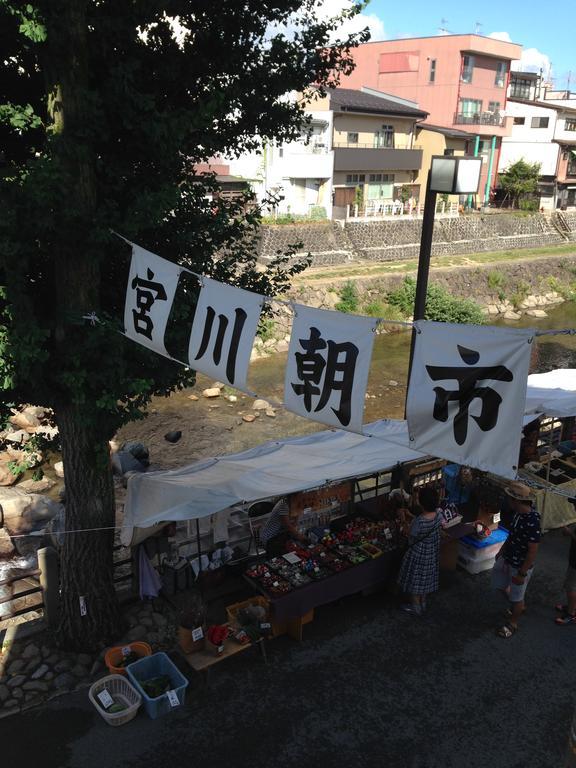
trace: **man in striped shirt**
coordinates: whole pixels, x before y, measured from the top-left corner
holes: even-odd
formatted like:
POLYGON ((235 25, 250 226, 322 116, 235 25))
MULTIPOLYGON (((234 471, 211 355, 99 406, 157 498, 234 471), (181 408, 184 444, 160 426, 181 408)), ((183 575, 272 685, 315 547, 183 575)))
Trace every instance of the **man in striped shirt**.
POLYGON ((264 525, 260 533, 260 538, 262 542, 266 547, 268 556, 274 556, 280 554, 285 551, 285 547, 286 541, 290 538, 297 540, 304 540, 304 538, 299 532, 296 526, 297 520, 290 518, 290 512, 289 497, 281 497, 274 506, 268 520, 264 525))

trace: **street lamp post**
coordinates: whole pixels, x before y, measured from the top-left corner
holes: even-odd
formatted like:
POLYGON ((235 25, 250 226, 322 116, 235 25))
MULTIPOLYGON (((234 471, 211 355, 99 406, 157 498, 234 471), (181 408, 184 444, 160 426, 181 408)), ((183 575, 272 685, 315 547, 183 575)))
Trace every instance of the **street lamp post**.
MULTIPOLYGON (((426 308, 426 299, 437 197, 437 193, 458 194, 476 194, 479 187, 482 164, 482 158, 469 156, 433 156, 426 187, 415 297, 413 315, 414 321, 424 319, 426 308)), ((409 364, 408 382, 410 378, 416 333, 414 328, 412 334, 409 364)))

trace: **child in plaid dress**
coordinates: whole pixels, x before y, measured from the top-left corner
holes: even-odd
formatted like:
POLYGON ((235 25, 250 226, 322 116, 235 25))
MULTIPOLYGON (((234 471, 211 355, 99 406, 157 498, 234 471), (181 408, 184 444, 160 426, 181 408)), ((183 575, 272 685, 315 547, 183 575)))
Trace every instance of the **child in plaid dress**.
POLYGON ((424 488, 419 491, 418 500, 421 512, 413 521, 411 526, 408 547, 403 559, 398 578, 398 583, 403 592, 410 596, 410 602, 402 606, 403 610, 414 614, 419 615, 426 609, 426 599, 427 595, 437 590, 439 581, 439 554, 440 550, 441 514, 438 508, 440 497, 438 491, 432 488, 424 488))

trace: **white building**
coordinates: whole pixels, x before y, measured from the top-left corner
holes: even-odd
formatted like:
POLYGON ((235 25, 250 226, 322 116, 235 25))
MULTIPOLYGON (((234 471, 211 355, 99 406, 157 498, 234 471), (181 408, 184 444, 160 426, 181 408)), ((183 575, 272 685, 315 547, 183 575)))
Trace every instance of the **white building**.
POLYGON ((529 163, 540 163, 540 207, 551 211, 555 206, 555 180, 557 171, 559 152, 559 145, 554 141, 557 122, 557 108, 540 102, 508 98, 506 106, 506 116, 511 119, 511 135, 503 138, 498 167, 499 174, 505 172, 510 165, 522 159, 529 163))

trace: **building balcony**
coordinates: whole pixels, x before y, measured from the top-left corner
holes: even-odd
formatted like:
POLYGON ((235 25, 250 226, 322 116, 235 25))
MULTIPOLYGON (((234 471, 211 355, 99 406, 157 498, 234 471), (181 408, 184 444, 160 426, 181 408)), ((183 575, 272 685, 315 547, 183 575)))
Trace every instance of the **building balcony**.
POLYGON ((336 144, 334 148, 334 171, 415 171, 421 169, 423 149, 375 148, 371 145, 365 147, 355 144, 340 146, 336 144))
POLYGON ((280 176, 288 178, 329 178, 332 176, 333 164, 333 153, 327 150, 314 152, 305 147, 300 151, 286 150, 282 158, 277 158, 274 165, 280 176))
POLYGON ((456 113, 453 121, 455 125, 483 125, 499 127, 503 127, 505 123, 505 118, 500 113, 480 112, 482 113, 466 114, 456 113))

